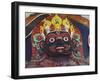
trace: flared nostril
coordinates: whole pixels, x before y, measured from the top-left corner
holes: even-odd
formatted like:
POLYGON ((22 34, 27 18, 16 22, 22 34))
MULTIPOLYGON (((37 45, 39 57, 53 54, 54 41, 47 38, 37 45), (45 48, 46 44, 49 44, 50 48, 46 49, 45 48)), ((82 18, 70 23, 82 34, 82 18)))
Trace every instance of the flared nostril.
POLYGON ((58 46, 63 46, 64 45, 63 42, 64 41, 58 40, 56 42, 57 47, 58 46))

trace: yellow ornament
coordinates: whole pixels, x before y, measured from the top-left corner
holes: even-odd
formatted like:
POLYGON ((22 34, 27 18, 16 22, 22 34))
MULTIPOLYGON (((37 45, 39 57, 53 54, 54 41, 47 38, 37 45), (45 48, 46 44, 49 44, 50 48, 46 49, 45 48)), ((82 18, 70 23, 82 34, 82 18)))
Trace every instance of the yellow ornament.
POLYGON ((50 27, 51 26, 51 22, 49 20, 45 20, 43 26, 45 28, 50 27))
POLYGON ((55 15, 52 19, 51 21, 54 26, 55 26, 55 30, 60 30, 61 29, 62 19, 57 15, 55 15))
POLYGON ((67 33, 69 31, 70 27, 70 22, 66 17, 63 21, 63 25, 65 26, 67 33))
POLYGON ((75 31, 74 26, 72 24, 70 27, 70 31, 73 32, 75 31))
POLYGON ((42 26, 40 26, 40 33, 44 33, 44 27, 42 26))
POLYGON ((70 23, 68 19, 66 17, 63 21, 63 25, 66 26, 70 27, 70 23))

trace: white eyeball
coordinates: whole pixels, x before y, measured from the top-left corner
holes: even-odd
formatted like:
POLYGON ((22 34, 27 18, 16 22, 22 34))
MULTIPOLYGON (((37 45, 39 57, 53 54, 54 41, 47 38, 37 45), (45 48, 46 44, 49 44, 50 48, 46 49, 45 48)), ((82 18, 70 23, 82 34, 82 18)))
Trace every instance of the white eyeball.
POLYGON ((68 41, 68 37, 64 37, 63 39, 64 41, 68 41))
POLYGON ((55 42, 55 38, 50 38, 49 41, 50 42, 52 43, 55 42))

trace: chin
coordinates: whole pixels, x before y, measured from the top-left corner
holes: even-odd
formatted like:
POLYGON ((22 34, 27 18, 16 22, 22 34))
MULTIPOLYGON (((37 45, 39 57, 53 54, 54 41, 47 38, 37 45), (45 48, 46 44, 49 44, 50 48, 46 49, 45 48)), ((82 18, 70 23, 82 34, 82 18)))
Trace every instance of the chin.
POLYGON ((48 56, 57 57, 68 56, 72 54, 70 50, 71 49, 63 50, 65 49, 61 49, 59 48, 61 47, 56 47, 60 49, 57 49, 56 49, 52 47, 52 49, 50 48, 47 52, 48 56))

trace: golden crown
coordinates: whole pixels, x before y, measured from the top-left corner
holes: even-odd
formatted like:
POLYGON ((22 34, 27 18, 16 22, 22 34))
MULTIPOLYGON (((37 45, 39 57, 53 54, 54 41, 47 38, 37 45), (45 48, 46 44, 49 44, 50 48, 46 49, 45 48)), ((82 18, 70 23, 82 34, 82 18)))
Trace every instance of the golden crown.
POLYGON ((49 32, 60 31, 64 31, 72 33, 75 31, 75 26, 71 23, 67 17, 63 19, 58 15, 56 13, 53 18, 51 20, 45 19, 43 21, 43 25, 40 26, 40 33, 42 33, 46 32, 46 34, 51 33, 49 32))

